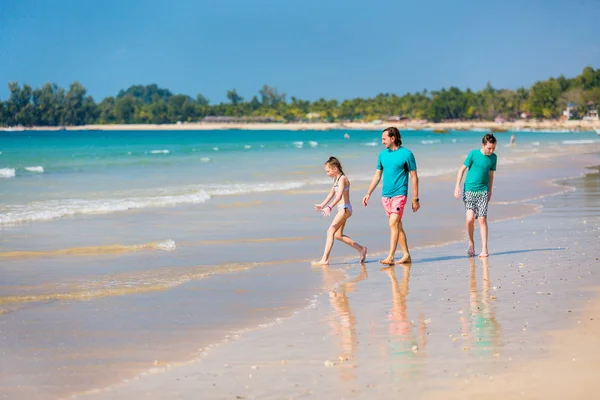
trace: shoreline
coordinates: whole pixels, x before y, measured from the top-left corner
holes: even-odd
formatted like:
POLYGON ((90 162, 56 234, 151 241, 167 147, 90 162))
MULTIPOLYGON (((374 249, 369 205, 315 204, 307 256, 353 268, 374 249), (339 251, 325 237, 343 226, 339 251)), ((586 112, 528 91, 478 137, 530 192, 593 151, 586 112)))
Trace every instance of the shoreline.
POLYGON ((382 130, 390 126, 396 126, 403 130, 432 130, 436 131, 463 130, 490 130, 494 132, 500 132, 518 130, 548 131, 557 130, 574 130, 582 132, 592 132, 596 129, 600 129, 600 121, 591 121, 575 120, 565 121, 543 120, 523 120, 501 123, 490 121, 439 122, 409 121, 385 121, 378 123, 351 122, 347 123, 331 123, 325 122, 303 123, 207 123, 199 122, 175 124, 113 124, 70 126, 61 126, 47 127, 41 126, 10 128, 0 126, 0 131, 9 132, 32 131, 142 131, 169 130, 256 130, 287 130, 291 131, 314 130, 382 130))

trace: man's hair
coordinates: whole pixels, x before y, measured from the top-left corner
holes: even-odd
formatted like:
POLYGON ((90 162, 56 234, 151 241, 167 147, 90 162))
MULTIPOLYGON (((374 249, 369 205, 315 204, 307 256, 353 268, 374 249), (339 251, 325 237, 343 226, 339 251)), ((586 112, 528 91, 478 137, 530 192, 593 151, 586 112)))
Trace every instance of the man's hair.
POLYGON ((393 138, 396 146, 401 146, 402 144, 400 131, 395 127, 388 127, 382 132, 386 132, 390 138, 393 138))
POLYGON ((497 140, 493 134, 489 133, 487 134, 485 134, 482 139, 482 144, 485 145, 489 143, 494 144, 498 143, 497 142, 497 140))

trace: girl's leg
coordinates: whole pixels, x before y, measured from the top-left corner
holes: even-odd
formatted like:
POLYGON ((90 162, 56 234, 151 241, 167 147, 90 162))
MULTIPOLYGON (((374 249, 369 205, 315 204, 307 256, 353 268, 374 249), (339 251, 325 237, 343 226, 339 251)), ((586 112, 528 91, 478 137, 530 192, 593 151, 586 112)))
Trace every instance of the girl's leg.
POLYGON ((339 240, 352 247, 358 251, 360 255, 360 262, 363 262, 365 260, 367 252, 367 246, 362 246, 349 237, 344 235, 343 232, 347 221, 352 214, 344 208, 344 212, 346 217, 339 229, 335 233, 335 239, 339 240))
POLYGON ((340 210, 336 215, 330 226, 327 231, 326 238, 326 242, 324 251, 322 259, 316 264, 329 265, 329 257, 333 246, 334 238, 336 231, 342 226, 343 226, 347 218, 344 210, 340 210))

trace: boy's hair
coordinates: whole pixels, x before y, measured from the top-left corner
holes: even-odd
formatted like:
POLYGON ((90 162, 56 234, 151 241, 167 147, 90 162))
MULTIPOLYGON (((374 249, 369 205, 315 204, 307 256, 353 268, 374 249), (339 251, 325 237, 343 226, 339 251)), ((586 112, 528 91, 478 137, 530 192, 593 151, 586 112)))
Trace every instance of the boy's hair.
POLYGON ((485 134, 482 139, 482 144, 485 145, 488 143, 495 144, 497 143, 497 140, 493 134, 489 133, 487 134, 485 134))
POLYGON ((344 175, 344 171, 343 173, 341 162, 335 157, 331 156, 325 163, 325 164, 331 166, 329 167, 334 167, 338 169, 342 175, 344 175))
POLYGON ((395 127, 388 127, 382 132, 386 132, 390 138, 393 138, 396 146, 401 146, 402 144, 400 131, 395 127))

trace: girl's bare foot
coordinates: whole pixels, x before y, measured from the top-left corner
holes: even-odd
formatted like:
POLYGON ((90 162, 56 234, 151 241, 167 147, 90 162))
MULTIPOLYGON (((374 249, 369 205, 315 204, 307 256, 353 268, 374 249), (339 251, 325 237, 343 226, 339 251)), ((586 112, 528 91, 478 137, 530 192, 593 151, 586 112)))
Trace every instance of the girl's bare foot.
POLYGON ((412 261, 410 254, 406 254, 397 262, 398 264, 411 263, 412 261))
POLYGON ((486 252, 483 252, 479 254, 479 258, 485 258, 489 256, 490 255, 486 252))
POLYGON ((312 261, 311 264, 314 265, 328 265, 329 263, 329 261, 327 260, 321 260, 317 261, 312 261))
POLYGON ((470 243, 467 250, 467 253, 469 257, 473 257, 475 256, 474 245, 473 243, 470 243))
POLYGON ((366 246, 363 246, 361 251, 360 252, 360 260, 359 258, 360 263, 364 262, 366 258, 367 253, 367 249, 368 250, 366 246))
POLYGON ((379 261, 382 264, 391 265, 395 264, 394 258, 391 258, 389 257, 379 261))

